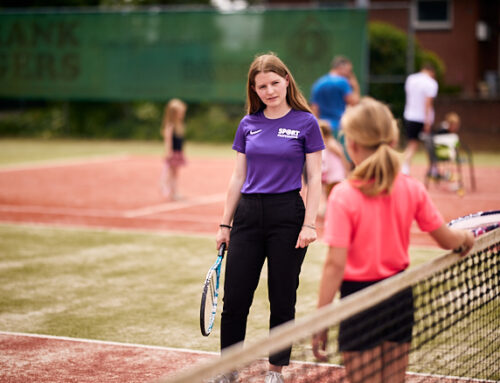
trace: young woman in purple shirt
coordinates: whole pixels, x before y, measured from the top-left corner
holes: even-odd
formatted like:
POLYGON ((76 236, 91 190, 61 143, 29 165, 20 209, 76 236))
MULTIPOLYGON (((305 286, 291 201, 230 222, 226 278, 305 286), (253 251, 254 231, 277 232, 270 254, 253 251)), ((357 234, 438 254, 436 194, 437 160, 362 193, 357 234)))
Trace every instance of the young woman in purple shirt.
MULTIPOLYGON (((317 239, 315 223, 321 192, 321 151, 324 147, 317 120, 312 114, 291 73, 282 61, 274 54, 266 54, 257 57, 250 66, 247 85, 247 114, 241 121, 235 136, 233 148, 237 153, 236 164, 229 186, 222 219, 216 239, 218 249, 223 242, 228 245, 225 276, 224 301, 221 323, 221 349, 226 348, 245 339, 247 318, 263 265, 266 258, 268 263, 268 285, 270 308, 270 328, 274 327, 293 319, 295 314, 296 292, 298 287, 300 270, 308 245, 317 239), (307 172, 307 193, 305 206, 300 194, 302 173, 305 165, 307 172)), ((282 367, 289 364, 291 348, 269 356, 269 370, 265 379, 266 383, 283 383, 282 367)), ((217 377, 215 382, 233 382, 238 380, 236 373, 217 377)))

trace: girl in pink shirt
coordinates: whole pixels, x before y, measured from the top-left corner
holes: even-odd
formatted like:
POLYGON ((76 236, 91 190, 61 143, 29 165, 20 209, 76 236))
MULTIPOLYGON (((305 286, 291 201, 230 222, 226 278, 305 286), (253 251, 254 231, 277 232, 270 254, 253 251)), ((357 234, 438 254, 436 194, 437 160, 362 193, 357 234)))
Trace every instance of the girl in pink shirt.
MULTIPOLYGON (((428 232, 443 249, 454 249, 463 246, 463 254, 467 253, 475 241, 471 232, 447 228, 422 184, 400 172, 399 154, 391 147, 398 141, 398 131, 396 123, 388 107, 372 98, 363 98, 359 104, 347 110, 341 121, 346 138, 347 150, 356 166, 349 179, 336 186, 329 197, 325 225, 325 240, 329 247, 321 279, 318 308, 331 303, 339 289, 343 297, 405 270, 409 263, 408 250, 411 224, 415 219, 421 230, 428 232)), ((404 382, 413 322, 413 299, 411 288, 402 291, 380 304, 341 323, 339 334, 339 350, 343 352, 344 365, 350 382, 404 382), (363 322, 375 317, 383 323, 390 322, 390 328, 374 334, 367 335, 369 328, 363 329, 363 322), (351 334, 356 328, 356 336, 351 334)), ((313 336, 313 352, 318 359, 326 360, 327 330, 313 336)))

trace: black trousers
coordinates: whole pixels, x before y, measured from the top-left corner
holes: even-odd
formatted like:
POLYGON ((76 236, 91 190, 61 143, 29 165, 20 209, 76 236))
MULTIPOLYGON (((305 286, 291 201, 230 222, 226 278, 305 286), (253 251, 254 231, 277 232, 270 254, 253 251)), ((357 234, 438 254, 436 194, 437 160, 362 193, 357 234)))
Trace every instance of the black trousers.
MULTIPOLYGON (((270 329, 295 318, 296 291, 299 284, 299 276, 306 249, 295 249, 296 242, 302 226, 305 212, 304 203, 298 191, 279 194, 248 194, 242 196, 235 212, 226 262, 223 307, 221 322, 221 348, 223 349, 244 340, 246 331, 247 318, 259 280, 264 261, 268 261, 268 290, 270 306, 270 329)), ((270 363, 281 366, 289 364, 291 347, 269 357, 270 363)))

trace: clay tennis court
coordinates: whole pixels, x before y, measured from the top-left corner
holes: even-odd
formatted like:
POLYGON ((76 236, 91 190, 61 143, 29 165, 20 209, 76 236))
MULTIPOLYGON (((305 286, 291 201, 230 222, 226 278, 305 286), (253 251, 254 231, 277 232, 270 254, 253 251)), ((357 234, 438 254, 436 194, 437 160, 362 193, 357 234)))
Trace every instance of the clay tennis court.
MULTIPOLYGON (((27 223, 122 229, 152 230, 211 235, 215 233, 222 213, 225 190, 234 164, 231 159, 210 159, 192 158, 181 174, 179 189, 183 195, 183 199, 173 202, 165 202, 160 193, 159 181, 162 165, 160 157, 120 156, 6 167, 0 168, 0 223, 27 223)), ((196 361, 213 357, 213 354, 164 348, 22 334, 0 333, 0 382, 145 382, 190 366, 196 361)), ((500 206, 500 197, 496 185, 500 176, 500 167, 476 167, 477 191, 467 190, 463 198, 441 185, 430 185, 431 196, 446 220, 477 211, 495 209, 500 206)), ((412 233, 412 245, 431 245, 430 239, 415 228, 412 233)), ((422 180, 425 168, 414 166, 414 175, 422 180)), ((321 218, 317 225, 321 229, 321 218)))
MULTIPOLYGON (((5 167, 0 169, 0 222, 28 222, 58 225, 88 226, 95 227, 169 231, 210 234, 215 234, 222 212, 226 188, 232 171, 233 163, 232 159, 213 159, 193 158, 182 172, 179 185, 183 198, 179 201, 165 202, 161 195, 159 182, 162 165, 159 157, 120 156, 29 165, 5 167)), ((475 193, 467 189, 463 198, 447 189, 446 184, 430 185, 430 191, 433 199, 446 220, 481 210, 490 210, 499 206, 500 198, 496 185, 500 176, 500 167, 475 167, 477 187, 475 193)), ((430 240, 415 229, 412 245, 431 244, 430 240)), ((414 166, 413 171, 415 177, 423 179, 424 167, 414 166)), ((321 218, 317 226, 322 227, 321 218)))

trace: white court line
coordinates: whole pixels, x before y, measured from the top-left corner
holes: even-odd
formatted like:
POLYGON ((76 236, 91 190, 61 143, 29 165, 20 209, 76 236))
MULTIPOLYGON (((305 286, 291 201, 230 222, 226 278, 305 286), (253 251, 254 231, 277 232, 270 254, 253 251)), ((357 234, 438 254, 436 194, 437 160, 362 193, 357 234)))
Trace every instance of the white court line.
MULTIPOLYGON (((5 205, 0 205, 0 213, 24 213, 46 215, 58 215, 82 217, 103 218, 137 218, 133 216, 129 217, 124 215, 123 211, 116 211, 100 209, 89 209, 48 207, 40 206, 27 206, 5 205)), ((175 214, 175 216, 163 216, 160 218, 141 216, 137 216, 144 220, 153 221, 179 221, 201 223, 211 223, 221 218, 217 215, 208 216, 204 215, 202 216, 194 214, 175 214)))
POLYGON ((95 217, 122 217, 121 211, 114 211, 101 209, 71 208, 45 207, 47 206, 30 206, 4 205, 0 205, 0 212, 23 213, 48 214, 55 215, 63 215, 95 217))
POLYGON ((126 160, 132 158, 128 155, 125 154, 121 155, 95 156, 76 158, 63 159, 43 161, 16 164, 0 166, 0 173, 13 172, 17 171, 32 170, 50 168, 56 168, 70 166, 75 166, 108 162, 113 162, 126 160))
POLYGON ((141 344, 125 343, 110 341, 95 340, 91 339, 79 338, 75 338, 60 336, 56 336, 41 334, 24 333, 0 331, 0 335, 28 337, 42 339, 46 339, 66 341, 77 342, 81 342, 93 344, 98 344, 116 346, 129 347, 149 349, 169 351, 188 353, 195 354, 218 355, 218 353, 199 350, 195 350, 180 348, 176 348, 160 346, 146 345, 141 344))
POLYGON ((213 239, 213 234, 209 234, 201 232, 196 232, 180 231, 160 229, 156 228, 146 229, 119 227, 114 227, 83 224, 72 224, 62 223, 24 222, 4 220, 0 220, 0 226, 5 225, 11 225, 19 227, 20 226, 31 229, 42 229, 51 230, 55 229, 59 230, 96 232, 113 233, 125 233, 145 235, 165 236, 170 237, 175 236, 213 239))
POLYGON ((462 377, 447 375, 430 374, 426 373, 417 373, 409 371, 407 371, 406 374, 409 375, 425 377, 452 380, 468 382, 490 383, 498 383, 498 381, 483 379, 472 378, 466 377, 462 377))
MULTIPOLYGON (((0 335, 26 337, 41 339, 47 339, 63 341, 88 343, 93 344, 114 346, 136 348, 156 350, 195 354, 219 356, 219 353, 206 351, 158 346, 129 343, 125 343, 110 341, 95 340, 82 338, 76 338, 38 334, 0 331, 0 335)), ((409 375, 436 378, 447 379, 470 382, 481 382, 485 383, 490 382, 496 382, 492 380, 486 380, 453 376, 445 376, 436 374, 416 373, 407 370, 406 374, 409 375)), ((292 360, 292 364, 307 365, 317 365, 331 367, 343 368, 343 366, 337 364, 321 363, 316 363, 292 360)))
MULTIPOLYGON (((117 210, 96 209, 65 207, 54 207, 30 205, 0 205, 0 212, 26 213, 47 214, 55 214, 79 216, 96 217, 136 218, 163 212, 173 211, 216 202, 224 201, 225 197, 225 193, 221 193, 182 201, 149 206, 142 208, 127 211, 117 210)), ((175 220, 200 221, 200 216, 195 214, 185 214, 181 215, 176 215, 175 220)))
MULTIPOLYGON (((494 383, 498 383, 497 381, 480 379, 464 377, 450 376, 435 374, 423 373, 419 373, 408 371, 406 371, 406 375, 419 376, 432 378, 437 379, 435 378, 444 379, 462 381, 469 382, 494 383)), ((319 366, 332 367, 342 369, 345 367, 343 365, 327 363, 320 363, 299 361, 291 360, 290 362, 294 364, 303 365, 310 365, 319 366)))
POLYGON ((188 200, 162 204, 150 206, 138 209, 126 211, 123 215, 128 218, 132 218, 170 211, 181 209, 188 208, 196 206, 201 205, 224 201, 226 194, 221 192, 220 194, 216 194, 192 199, 188 200))

